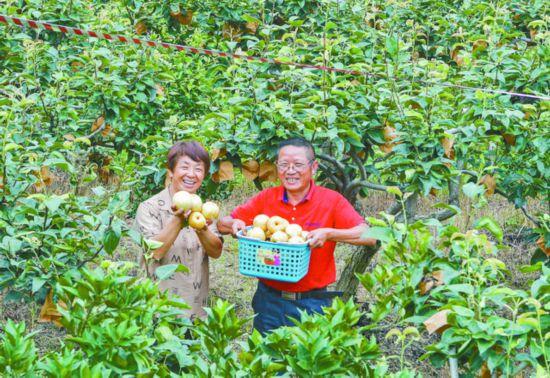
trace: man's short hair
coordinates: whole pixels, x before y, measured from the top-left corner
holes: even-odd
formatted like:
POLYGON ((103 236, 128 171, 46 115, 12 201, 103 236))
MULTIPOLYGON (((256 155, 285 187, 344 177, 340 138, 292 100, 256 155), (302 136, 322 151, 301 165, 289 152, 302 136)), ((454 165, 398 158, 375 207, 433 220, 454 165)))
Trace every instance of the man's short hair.
POLYGON ((282 141, 279 143, 277 151, 277 155, 279 154, 281 149, 287 146, 301 147, 306 149, 307 151, 308 159, 311 160, 315 159, 315 150, 313 146, 310 142, 305 139, 301 137, 293 137, 295 138, 290 138, 282 141))

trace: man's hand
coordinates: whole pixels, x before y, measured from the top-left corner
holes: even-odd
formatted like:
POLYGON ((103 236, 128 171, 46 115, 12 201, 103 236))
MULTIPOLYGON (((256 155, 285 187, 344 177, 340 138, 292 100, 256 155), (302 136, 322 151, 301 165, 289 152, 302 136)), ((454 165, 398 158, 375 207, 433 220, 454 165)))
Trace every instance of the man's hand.
POLYGON ((331 230, 330 228, 320 228, 313 230, 309 231, 307 236, 307 240, 311 248, 318 248, 322 247, 329 238, 329 237, 331 230))
POLYGON ((246 225, 245 222, 239 219, 233 219, 233 222, 231 227, 233 236, 234 235, 235 237, 239 231, 244 230, 246 229, 246 225))

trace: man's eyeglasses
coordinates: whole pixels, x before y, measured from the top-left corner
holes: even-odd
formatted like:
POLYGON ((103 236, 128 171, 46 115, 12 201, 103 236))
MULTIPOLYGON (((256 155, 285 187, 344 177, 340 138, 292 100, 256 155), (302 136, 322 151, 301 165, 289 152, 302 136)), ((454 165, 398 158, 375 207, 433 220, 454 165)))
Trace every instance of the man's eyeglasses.
POLYGON ((313 159, 308 161, 308 163, 301 163, 299 162, 295 163, 281 162, 277 162, 276 165, 279 171, 281 172, 285 172, 292 168, 293 167, 296 172, 301 172, 305 171, 308 167, 308 166, 312 164, 314 160, 313 159))

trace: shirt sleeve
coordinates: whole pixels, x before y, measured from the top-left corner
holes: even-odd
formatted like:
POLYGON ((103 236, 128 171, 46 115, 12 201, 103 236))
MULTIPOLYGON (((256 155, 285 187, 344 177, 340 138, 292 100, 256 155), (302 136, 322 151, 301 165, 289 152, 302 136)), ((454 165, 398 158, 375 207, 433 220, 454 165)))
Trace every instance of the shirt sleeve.
POLYGON ((219 231, 217 227, 217 220, 216 220, 209 226, 208 227, 209 230, 217 236, 219 237, 223 244, 224 241, 223 236, 219 231))
POLYGON ((255 216, 263 212, 264 198, 264 190, 255 196, 251 198, 245 203, 235 208, 231 213, 231 217, 235 219, 239 219, 245 222, 246 225, 251 225, 253 222, 255 216))
POLYGON ((354 208, 348 200, 344 197, 340 195, 336 205, 334 208, 335 213, 334 216, 334 228, 339 229, 347 229, 352 228, 361 224, 366 223, 364 219, 354 208))
POLYGON ((155 208, 146 202, 144 202, 139 205, 137 210, 134 224, 134 228, 139 232, 146 238, 152 238, 160 233, 162 229, 161 219, 159 210, 155 208))

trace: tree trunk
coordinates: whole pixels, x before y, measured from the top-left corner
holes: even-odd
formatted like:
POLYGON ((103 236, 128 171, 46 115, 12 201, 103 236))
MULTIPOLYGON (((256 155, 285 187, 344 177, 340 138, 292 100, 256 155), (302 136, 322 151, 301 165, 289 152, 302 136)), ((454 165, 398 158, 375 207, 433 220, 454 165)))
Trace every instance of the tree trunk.
MULTIPOLYGON (((343 297, 346 300, 352 297, 356 293, 359 282, 356 274, 363 274, 367 268, 372 259, 378 251, 377 247, 360 246, 356 246, 348 262, 344 268, 336 286, 336 290, 344 292, 343 297)), ((407 219, 413 219, 417 211, 418 197, 418 193, 414 193, 405 200, 405 206, 407 219)), ((402 211, 397 215, 397 219, 400 223, 404 221, 404 215, 402 211)), ((356 201, 351 201, 357 209, 358 206, 356 201)))
POLYGON ((355 275, 364 273, 370 262, 377 252, 376 248, 365 246, 355 246, 352 255, 341 274, 341 276, 336 285, 336 290, 344 292, 343 299, 346 300, 350 298, 356 293, 359 281, 355 275))

